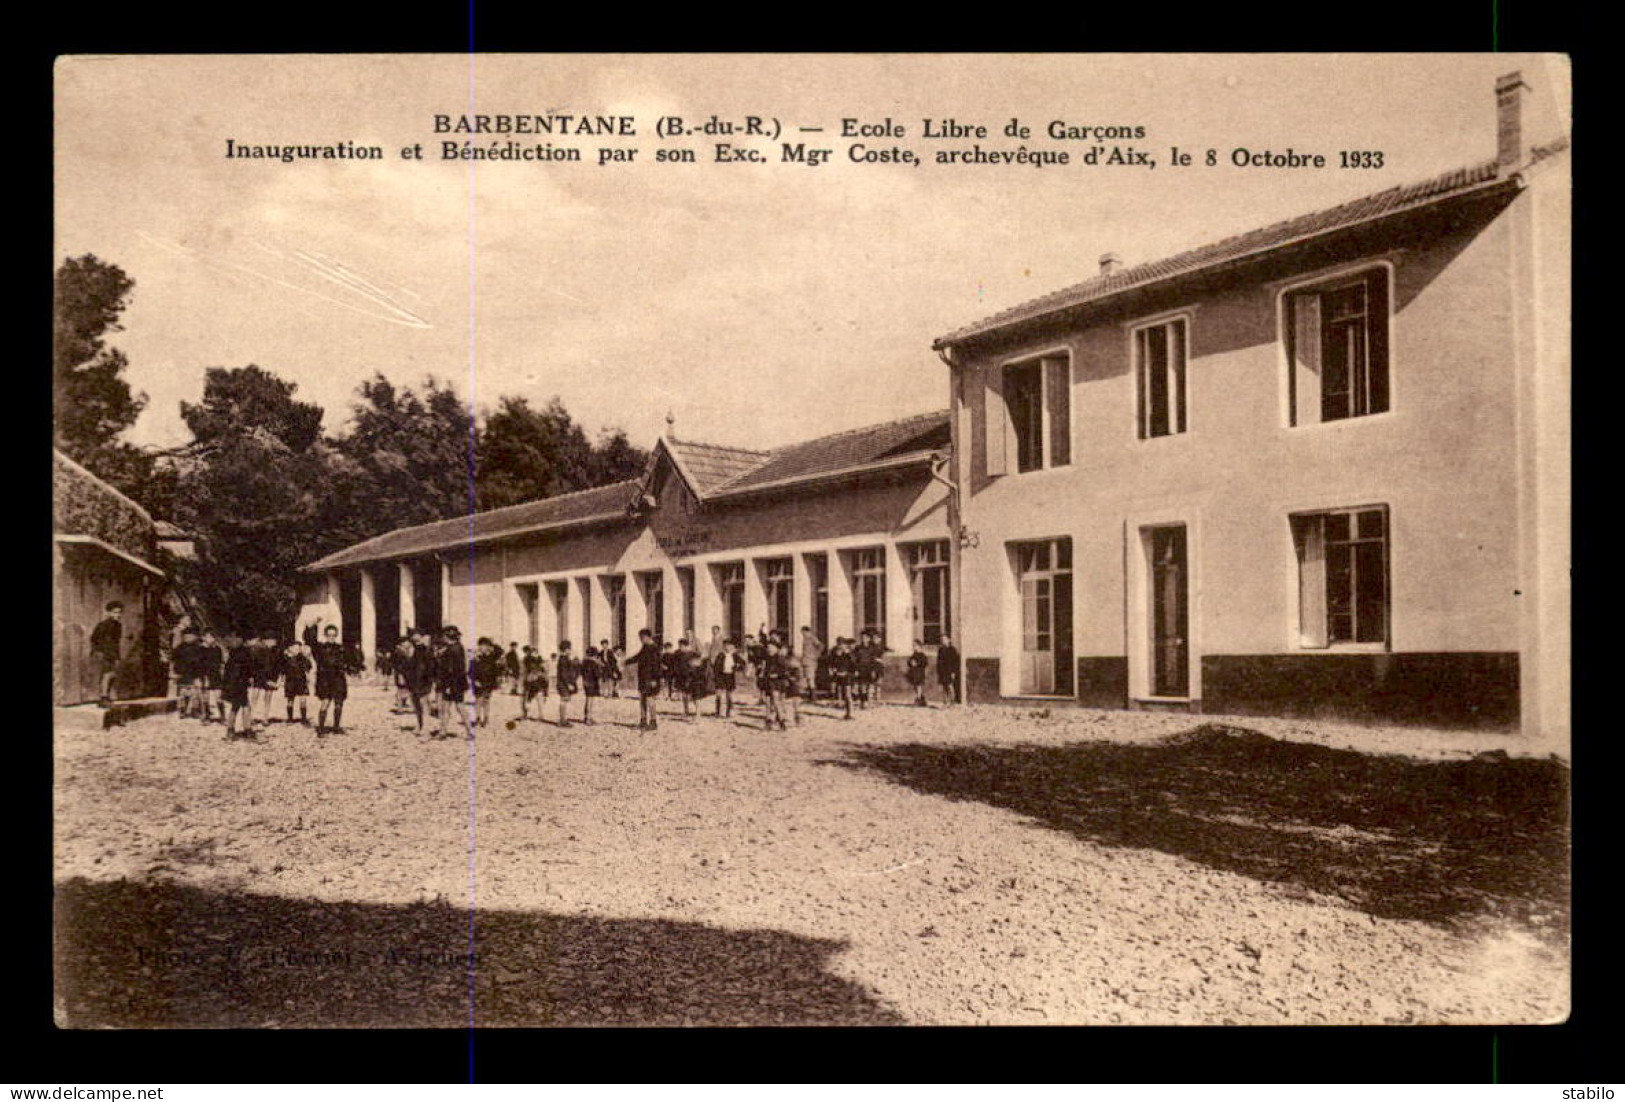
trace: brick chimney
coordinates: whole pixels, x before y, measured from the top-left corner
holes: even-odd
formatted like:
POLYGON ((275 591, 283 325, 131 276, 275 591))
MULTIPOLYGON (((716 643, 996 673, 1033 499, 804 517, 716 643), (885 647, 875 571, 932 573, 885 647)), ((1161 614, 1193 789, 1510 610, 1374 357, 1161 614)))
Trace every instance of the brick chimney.
POLYGON ((1517 70, 1499 77, 1496 83, 1496 93, 1498 116, 1498 145, 1497 168, 1498 175, 1505 176, 1520 169, 1527 155, 1523 134, 1523 118, 1525 106, 1531 90, 1517 70))
POLYGON ((1099 258, 1099 273, 1101 277, 1109 276, 1123 269, 1123 263, 1119 255, 1112 252, 1102 254, 1099 258))

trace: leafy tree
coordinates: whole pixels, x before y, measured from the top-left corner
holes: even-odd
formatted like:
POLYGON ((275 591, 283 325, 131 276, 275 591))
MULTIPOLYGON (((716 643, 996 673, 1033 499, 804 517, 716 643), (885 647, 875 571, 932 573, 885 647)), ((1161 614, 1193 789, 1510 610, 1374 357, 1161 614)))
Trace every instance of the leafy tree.
POLYGON ((278 445, 292 452, 306 452, 319 436, 323 412, 317 404, 298 402, 292 399, 298 385, 283 380, 253 364, 233 369, 214 367, 206 369, 204 399, 198 404, 181 402, 181 416, 194 435, 194 449, 206 449, 247 436, 259 437, 269 447, 278 445))
POLYGON ((201 403, 182 403, 181 412, 195 439, 181 470, 178 500, 179 521, 201 537, 194 573, 198 595, 216 625, 241 631, 267 627, 286 628, 298 607, 299 567, 349 539, 350 532, 326 534, 323 522, 332 515, 334 497, 342 497, 345 470, 319 436, 322 411, 319 406, 294 400, 295 386, 252 364, 241 369, 208 368, 201 403))
POLYGON ((638 477, 645 469, 649 456, 647 452, 632 445, 622 429, 604 429, 601 434, 592 456, 592 484, 597 486, 638 477))
POLYGON ((450 387, 431 377, 423 382, 420 393, 393 384, 380 373, 361 384, 346 432, 333 441, 335 449, 354 465, 357 485, 365 489, 365 500, 355 503, 371 534, 467 513, 470 507, 469 460, 473 445, 474 418, 450 387))
POLYGON ((129 363, 123 352, 106 344, 107 334, 121 330, 120 318, 132 294, 135 282, 118 266, 104 262, 92 254, 65 260, 56 273, 53 318, 54 445, 91 471, 152 509, 154 502, 145 498, 153 471, 153 456, 116 438, 136 421, 147 401, 146 395, 133 392, 122 374, 129 363))
POLYGON ((491 509, 589 488, 636 475, 646 461, 646 454, 630 445, 623 432, 606 433, 596 449, 556 396, 542 411, 533 410, 525 398, 505 396, 485 420, 477 446, 476 490, 479 509, 491 509))

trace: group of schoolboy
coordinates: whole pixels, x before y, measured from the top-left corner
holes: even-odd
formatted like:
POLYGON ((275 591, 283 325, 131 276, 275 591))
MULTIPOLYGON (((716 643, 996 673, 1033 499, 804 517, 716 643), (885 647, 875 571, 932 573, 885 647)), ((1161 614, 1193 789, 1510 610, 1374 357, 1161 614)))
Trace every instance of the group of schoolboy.
POLYGON ((317 734, 340 733, 352 656, 339 642, 337 626, 330 625, 320 635, 313 624, 301 640, 283 643, 275 631, 244 635, 228 633, 218 639, 213 634, 186 627, 170 658, 179 689, 180 716, 226 725, 226 739, 253 738, 275 720, 271 711, 275 690, 281 686, 287 720, 308 726, 312 671, 318 703, 317 734))
MULTIPOLYGON (((577 658, 567 640, 551 656, 512 642, 506 652, 489 637, 479 638, 472 656, 464 649, 458 627, 449 624, 437 634, 415 628, 388 649, 383 667, 395 680, 395 712, 414 714, 419 734, 425 733, 427 716, 439 719, 435 739, 490 724, 492 698, 503 689, 520 697, 520 720, 539 719, 551 695, 558 699, 558 726, 568 727, 574 697, 582 696, 581 724, 592 725, 592 700, 604 696, 618 697, 623 667, 636 675, 641 730, 658 730, 658 699, 680 700, 686 720, 702 715, 704 700, 715 697, 713 717, 732 717, 737 690, 752 682, 767 730, 801 724, 801 703, 826 697, 847 718, 879 701, 886 649, 881 633, 869 630, 826 646, 806 627, 796 649, 782 632, 764 630, 741 641, 723 637, 719 626, 704 649, 691 637, 661 644, 650 630, 639 631, 639 651, 625 659, 606 639, 577 658), (466 705, 471 693, 474 706, 472 723, 466 705)), ((226 739, 253 738, 272 722, 272 694, 281 687, 287 722, 308 725, 313 672, 318 736, 343 733, 342 719, 354 657, 339 643, 339 627, 316 620, 305 629, 302 640, 283 644, 274 631, 243 637, 186 630, 173 655, 183 717, 226 724, 226 739)), ((937 680, 945 705, 959 701, 959 652, 944 634, 935 659, 937 680)), ((917 640, 905 666, 915 705, 926 706, 926 683, 932 660, 917 640)))

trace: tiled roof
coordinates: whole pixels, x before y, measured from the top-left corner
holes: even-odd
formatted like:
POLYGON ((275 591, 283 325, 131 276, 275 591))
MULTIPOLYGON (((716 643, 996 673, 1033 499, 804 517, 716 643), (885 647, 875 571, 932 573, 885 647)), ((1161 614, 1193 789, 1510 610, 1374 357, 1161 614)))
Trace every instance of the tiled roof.
POLYGON ((313 571, 427 553, 541 528, 557 527, 624 513, 637 491, 639 480, 626 480, 609 485, 502 508, 391 531, 326 556, 304 568, 313 571))
MULTIPOLYGON (((1498 182, 1497 162, 1493 160, 1447 172, 1417 184, 1394 187, 1341 205, 1289 219, 1166 258, 1096 277, 1018 305, 938 338, 932 346, 940 349, 1028 321, 1295 242, 1299 240, 1451 198, 1498 182)), ((1531 151, 1531 164, 1567 147, 1566 139, 1531 151)))
POLYGON ((663 442, 679 460, 685 473, 696 483, 696 488, 702 496, 768 460, 773 453, 685 441, 668 438, 663 442))
MULTIPOLYGON (((701 482, 701 496, 705 499, 912 460, 917 461, 949 444, 948 411, 940 411, 839 433, 769 452, 667 440, 665 444, 679 454, 690 475, 701 482)), ((624 516, 639 492, 642 479, 633 479, 598 488, 389 532, 324 557, 304 569, 317 571, 424 554, 540 529, 564 527, 592 520, 624 516)))
POLYGON ((788 482, 808 480, 857 468, 864 468, 944 448, 949 445, 949 411, 943 410, 839 433, 776 450, 763 462, 714 490, 710 496, 725 496, 788 482))

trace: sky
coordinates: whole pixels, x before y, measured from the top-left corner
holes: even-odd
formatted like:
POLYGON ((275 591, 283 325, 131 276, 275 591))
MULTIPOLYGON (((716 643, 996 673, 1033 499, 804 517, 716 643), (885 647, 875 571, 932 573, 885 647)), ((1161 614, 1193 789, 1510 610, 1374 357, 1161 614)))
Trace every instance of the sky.
POLYGON ((673 421, 678 438, 761 449, 948 406, 947 373, 931 340, 999 310, 1093 276, 1107 251, 1131 265, 1495 156, 1495 77, 1519 69, 1535 92, 1525 136, 1534 143, 1568 132, 1568 61, 1552 55, 795 55, 74 56, 57 61, 55 85, 55 259, 92 253, 129 273, 136 288, 113 344, 129 356, 128 381, 151 400, 127 439, 160 447, 187 440, 178 404, 199 399, 207 367, 257 364, 298 385, 298 396, 324 406, 328 431, 341 430, 359 383, 378 371, 407 386, 436 375, 479 409, 516 394, 540 405, 556 395, 589 432, 616 427, 647 448, 673 421), (441 160, 435 114, 633 115, 637 137, 517 137, 582 149, 581 163, 441 160), (714 115, 736 121, 755 114, 835 153, 820 166, 779 162, 779 141, 699 135, 661 141, 655 121, 676 115, 695 125, 714 115), (937 165, 934 152, 974 144, 923 139, 924 118, 987 126, 983 149, 1069 151, 1072 165, 937 165), (242 145, 380 145, 384 159, 282 161, 225 157, 227 139, 242 145), (1233 149, 1322 152, 1327 169, 1238 168, 1228 163, 1233 149), (1049 139, 1050 123, 1144 128, 1145 138, 1098 142, 1049 139), (1077 156, 1095 143, 1149 152, 1156 168, 1081 166, 1077 156), (854 164, 846 154, 853 141, 922 154, 925 164, 854 164), (844 118, 903 126, 904 138, 842 139, 844 118), (716 141, 763 151, 766 163, 715 163, 716 141), (1338 169, 1338 150, 1382 151, 1381 169, 1338 169), (694 148, 695 164, 654 164, 660 148, 694 148), (599 146, 638 149, 632 163, 597 164, 599 146), (1013 117, 1032 129, 1026 142, 1001 132, 1013 117), (1167 163, 1172 146, 1195 154, 1191 168, 1167 163), (422 142, 423 161, 399 156, 422 142))

